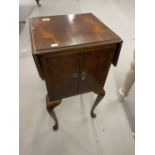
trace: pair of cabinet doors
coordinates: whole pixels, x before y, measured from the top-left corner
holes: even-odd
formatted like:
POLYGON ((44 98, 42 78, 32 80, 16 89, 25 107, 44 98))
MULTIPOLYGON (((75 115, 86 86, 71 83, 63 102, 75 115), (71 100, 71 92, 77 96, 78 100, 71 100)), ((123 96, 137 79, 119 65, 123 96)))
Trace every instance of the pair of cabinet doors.
POLYGON ((92 49, 88 49, 85 51, 83 50, 79 52, 74 51, 66 52, 62 52, 58 54, 53 54, 51 53, 43 55, 40 56, 41 64, 47 88, 48 93, 50 100, 55 100, 74 95, 97 90, 104 86, 105 81, 109 70, 110 65, 112 62, 116 48, 116 44, 113 45, 100 47, 92 49))

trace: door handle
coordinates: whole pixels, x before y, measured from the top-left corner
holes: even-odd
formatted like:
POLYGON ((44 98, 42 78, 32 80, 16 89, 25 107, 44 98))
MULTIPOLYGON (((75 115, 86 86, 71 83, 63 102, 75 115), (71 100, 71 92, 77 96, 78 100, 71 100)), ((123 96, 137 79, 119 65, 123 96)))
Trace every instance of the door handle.
MULTIPOLYGON (((87 73, 86 72, 82 72, 81 75, 81 80, 85 80, 85 79, 87 75, 87 73)), ((74 73, 73 75, 72 73, 72 78, 76 79, 79 78, 79 74, 78 73, 74 73)))
POLYGON ((81 80, 85 80, 85 79, 87 75, 87 73, 86 72, 82 72, 81 75, 81 80))

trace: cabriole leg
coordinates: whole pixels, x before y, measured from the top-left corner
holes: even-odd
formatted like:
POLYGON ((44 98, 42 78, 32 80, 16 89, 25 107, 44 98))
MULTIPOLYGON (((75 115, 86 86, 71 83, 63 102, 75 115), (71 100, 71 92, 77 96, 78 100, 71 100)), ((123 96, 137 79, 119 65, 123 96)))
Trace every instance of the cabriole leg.
POLYGON ((96 117, 96 113, 94 113, 94 110, 99 103, 105 95, 105 93, 104 89, 102 89, 93 93, 99 94, 98 95, 92 107, 91 112, 91 117, 94 118, 96 117))
POLYGON ((61 102, 61 100, 49 101, 49 98, 47 94, 46 101, 46 107, 48 112, 52 117, 54 119, 55 123, 53 127, 53 130, 57 130, 58 128, 58 122, 57 117, 55 113, 54 108, 60 104, 61 102))

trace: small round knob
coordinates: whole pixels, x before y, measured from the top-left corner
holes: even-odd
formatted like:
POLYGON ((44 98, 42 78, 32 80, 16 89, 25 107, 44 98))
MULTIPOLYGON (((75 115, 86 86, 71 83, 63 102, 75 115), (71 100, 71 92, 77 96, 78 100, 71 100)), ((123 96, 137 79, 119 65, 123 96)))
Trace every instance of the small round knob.
POLYGON ((87 73, 86 72, 82 72, 81 76, 81 80, 85 80, 85 79, 87 75, 87 73))

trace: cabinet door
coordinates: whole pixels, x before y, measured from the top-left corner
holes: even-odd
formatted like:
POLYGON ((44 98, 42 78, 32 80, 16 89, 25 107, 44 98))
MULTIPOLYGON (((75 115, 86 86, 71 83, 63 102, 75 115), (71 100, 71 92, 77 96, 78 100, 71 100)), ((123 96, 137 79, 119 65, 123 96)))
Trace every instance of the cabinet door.
POLYGON ((101 49, 101 47, 90 51, 90 52, 83 53, 82 59, 82 63, 80 71, 80 75, 79 86, 78 91, 81 93, 98 90, 99 88, 103 87, 111 64, 114 54, 116 47, 116 45, 112 46, 111 44, 111 46, 103 47, 101 49))
POLYGON ((79 54, 67 54, 69 55, 65 55, 49 56, 51 55, 42 56, 41 62, 42 60, 42 66, 44 71, 46 84, 50 100, 52 100, 67 97, 71 95, 73 95, 77 93, 77 86, 79 70, 80 56, 79 54))

